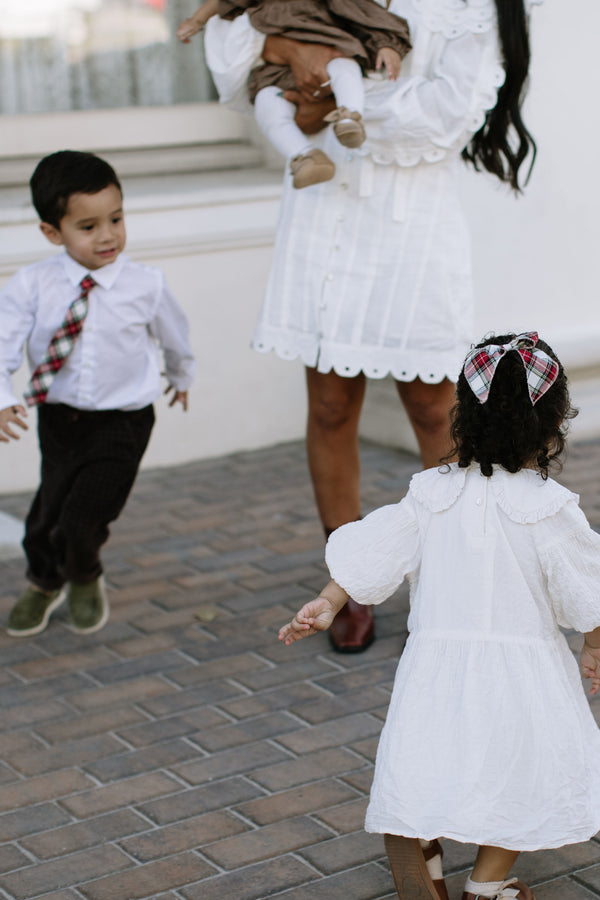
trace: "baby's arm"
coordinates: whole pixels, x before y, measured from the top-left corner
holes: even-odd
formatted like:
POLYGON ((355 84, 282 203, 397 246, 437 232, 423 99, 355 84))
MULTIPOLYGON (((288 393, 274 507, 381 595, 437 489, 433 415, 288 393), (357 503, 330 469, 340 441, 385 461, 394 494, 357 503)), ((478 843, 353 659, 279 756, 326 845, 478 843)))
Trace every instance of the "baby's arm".
POLYGON ((21 417, 26 417, 27 413, 26 408, 21 405, 14 405, 0 410, 0 442, 9 442, 10 439, 19 440, 20 435, 11 428, 11 425, 17 425, 24 430, 28 430, 28 426, 21 417))
POLYGON ((177 30, 176 35, 179 40, 184 43, 189 43, 190 39, 203 28, 211 17, 217 15, 218 9, 218 0, 205 0, 201 7, 190 17, 182 21, 177 30))
POLYGON ((400 72, 402 59, 396 51, 390 47, 383 47, 378 51, 376 59, 376 70, 379 70, 385 66, 390 80, 396 81, 400 72))
POLYGON ((295 616, 291 622, 281 628, 278 635, 279 639, 287 646, 295 641, 327 629, 337 614, 343 607, 348 599, 348 595, 335 581, 331 580, 316 599, 305 604, 295 616))
POLYGON ((581 653, 580 664, 582 674, 585 679, 591 678, 591 685, 590 694, 595 695, 600 689, 600 628, 597 628, 593 631, 589 632, 584 635, 584 645, 581 653))

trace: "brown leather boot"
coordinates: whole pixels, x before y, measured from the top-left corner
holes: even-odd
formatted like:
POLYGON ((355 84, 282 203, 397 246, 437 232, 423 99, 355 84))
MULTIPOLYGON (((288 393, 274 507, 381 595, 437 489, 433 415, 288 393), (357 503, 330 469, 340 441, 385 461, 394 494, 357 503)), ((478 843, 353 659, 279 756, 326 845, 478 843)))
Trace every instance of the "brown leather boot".
POLYGON ((432 880, 427 867, 427 861, 438 855, 442 856, 443 852, 441 846, 437 840, 432 841, 430 847, 423 849, 418 839, 401 837, 397 835, 384 834, 385 847, 398 896, 402 900, 449 900, 444 878, 432 880))
POLYGON ((347 603, 336 616, 329 629, 329 638, 334 650, 341 653, 355 653, 365 651, 371 644, 375 638, 373 607, 357 603, 350 598, 347 603))
MULTIPOLYGON (((495 894, 490 900, 535 900, 535 896, 531 889, 522 882, 514 878, 504 882, 499 893, 495 894)), ((462 896, 462 900, 488 900, 481 895, 465 891, 462 896)))

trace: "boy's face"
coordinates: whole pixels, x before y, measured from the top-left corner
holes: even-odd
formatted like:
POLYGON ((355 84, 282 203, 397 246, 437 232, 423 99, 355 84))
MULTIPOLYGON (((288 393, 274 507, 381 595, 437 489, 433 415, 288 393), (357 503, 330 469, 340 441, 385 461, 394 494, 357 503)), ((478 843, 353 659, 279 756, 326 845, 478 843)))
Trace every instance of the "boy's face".
POLYGON ((51 243, 64 246, 70 256, 88 270, 96 270, 109 263, 114 262, 125 247, 126 237, 121 195, 117 187, 111 184, 95 194, 75 193, 69 197, 66 211, 57 228, 43 221, 40 226, 42 232, 51 243))

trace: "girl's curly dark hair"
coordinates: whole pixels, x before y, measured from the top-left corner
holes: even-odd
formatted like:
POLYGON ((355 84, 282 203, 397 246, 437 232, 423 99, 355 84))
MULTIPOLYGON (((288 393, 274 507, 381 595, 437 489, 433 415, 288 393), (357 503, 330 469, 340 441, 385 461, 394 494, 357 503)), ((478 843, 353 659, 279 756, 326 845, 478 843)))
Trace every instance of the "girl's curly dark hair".
MULTIPOLYGON (((571 404, 566 375, 562 365, 547 343, 539 338, 536 347, 542 350, 559 364, 559 373, 555 382, 533 406, 529 396, 524 365, 517 350, 507 352, 499 361, 486 403, 479 403, 462 370, 457 383, 457 401, 451 413, 451 436, 453 447, 446 460, 457 459, 459 467, 467 467, 474 461, 478 462, 483 476, 492 476, 494 463, 513 473, 533 464, 538 468, 543 479, 547 479, 549 466, 555 463, 560 470, 559 458, 564 452, 569 420, 575 417, 578 411, 571 404)), ((475 346, 502 345, 514 339, 515 333, 489 337, 475 346)))

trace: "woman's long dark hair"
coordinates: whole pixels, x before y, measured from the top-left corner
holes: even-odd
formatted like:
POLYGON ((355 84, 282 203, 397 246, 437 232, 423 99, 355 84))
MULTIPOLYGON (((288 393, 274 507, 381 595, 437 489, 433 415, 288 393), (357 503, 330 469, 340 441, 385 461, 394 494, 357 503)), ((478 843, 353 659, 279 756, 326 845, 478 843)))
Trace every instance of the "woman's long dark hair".
POLYGON ((477 171, 482 166, 501 180, 510 184, 517 193, 521 190, 518 177, 520 167, 531 152, 531 160, 526 181, 531 173, 536 153, 536 144, 523 122, 520 109, 526 93, 530 59, 528 21, 524 6, 524 0, 495 0, 498 28, 506 75, 504 83, 498 93, 497 105, 487 113, 485 122, 462 153, 463 158, 472 163, 477 171))

